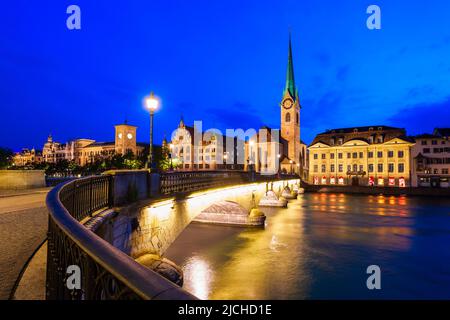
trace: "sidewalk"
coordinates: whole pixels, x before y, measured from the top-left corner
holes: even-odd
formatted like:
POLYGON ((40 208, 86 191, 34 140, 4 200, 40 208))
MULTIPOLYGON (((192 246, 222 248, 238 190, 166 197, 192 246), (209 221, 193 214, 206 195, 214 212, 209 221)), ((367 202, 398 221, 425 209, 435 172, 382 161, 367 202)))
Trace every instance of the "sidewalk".
POLYGON ((47 193, 53 188, 49 187, 44 187, 46 188, 23 189, 4 190, 0 189, 0 198, 28 195, 33 194, 47 193))
POLYGON ((45 300, 46 271, 47 255, 47 240, 39 249, 31 259, 26 267, 25 271, 24 271, 12 298, 14 300, 45 300))

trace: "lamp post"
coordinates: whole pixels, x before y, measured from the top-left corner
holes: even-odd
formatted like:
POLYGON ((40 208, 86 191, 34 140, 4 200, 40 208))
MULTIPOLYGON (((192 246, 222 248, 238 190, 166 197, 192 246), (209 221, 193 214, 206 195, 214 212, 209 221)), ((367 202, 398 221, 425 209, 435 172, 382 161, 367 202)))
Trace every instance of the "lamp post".
POLYGON ((153 165, 153 122, 154 114, 158 107, 159 103, 158 99, 155 97, 153 92, 151 92, 150 95, 145 98, 145 105, 148 110, 149 110, 150 114, 150 138, 149 151, 148 158, 146 163, 145 168, 148 169, 152 170, 154 166, 153 165))

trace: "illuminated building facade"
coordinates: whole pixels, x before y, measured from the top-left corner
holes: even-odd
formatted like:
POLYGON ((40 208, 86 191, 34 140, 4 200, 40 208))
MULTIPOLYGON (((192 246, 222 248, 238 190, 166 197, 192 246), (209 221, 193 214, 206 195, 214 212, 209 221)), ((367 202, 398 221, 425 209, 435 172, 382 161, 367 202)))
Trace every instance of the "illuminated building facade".
POLYGON ((25 148, 20 152, 16 153, 13 158, 13 165, 23 167, 21 166, 26 166, 33 163, 41 163, 42 161, 42 152, 40 151, 35 150, 34 148, 30 150, 30 149, 25 148))
POLYGON ((309 169, 310 183, 318 185, 352 185, 406 187, 411 185, 410 166, 410 149, 414 145, 414 141, 407 137, 404 129, 385 126, 362 127, 333 129, 317 135, 309 147, 309 169))
POLYGON ((196 131, 194 127, 185 125, 184 120, 181 118, 178 128, 172 134, 170 143, 163 141, 163 146, 168 144, 173 169, 190 171, 203 170, 243 170, 245 166, 237 161, 239 154, 238 148, 244 152, 244 143, 236 138, 228 138, 217 132, 213 131, 202 132, 196 131), (229 144, 233 144, 228 148, 229 144))
POLYGON ((97 142, 91 139, 78 139, 70 141, 64 144, 53 141, 51 134, 44 145, 42 155, 42 162, 53 163, 63 160, 73 161, 79 165, 83 166, 96 160, 101 159, 109 158, 116 154, 122 154, 131 153, 139 156, 143 152, 144 146, 136 142, 136 133, 137 127, 127 124, 123 124, 115 126, 115 141, 111 142, 97 142))
POLYGON ((446 188, 450 187, 450 139, 450 128, 436 128, 432 134, 423 134, 414 137, 416 142, 412 149, 412 185, 416 187, 441 187, 446 188))

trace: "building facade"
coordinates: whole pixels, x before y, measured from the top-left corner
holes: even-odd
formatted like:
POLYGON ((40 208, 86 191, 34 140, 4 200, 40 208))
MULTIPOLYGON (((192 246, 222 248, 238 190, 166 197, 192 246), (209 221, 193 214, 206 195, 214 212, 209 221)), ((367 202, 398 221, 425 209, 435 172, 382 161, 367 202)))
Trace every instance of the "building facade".
POLYGON ((15 154, 13 158, 13 165, 19 167, 21 167, 29 165, 35 163, 41 163, 43 159, 42 156, 42 152, 40 151, 35 150, 34 148, 30 150, 30 149, 25 148, 15 154))
POLYGON ((189 171, 204 170, 244 170, 244 164, 239 162, 237 157, 244 153, 244 142, 234 137, 226 137, 216 131, 201 132, 194 127, 185 125, 184 120, 181 119, 177 128, 172 134, 170 142, 163 141, 163 146, 168 145, 171 164, 173 169, 189 171))
POLYGON ((405 129, 383 126, 347 128, 329 130, 317 135, 309 147, 310 164, 309 169, 310 183, 318 185, 349 185, 405 187, 411 185, 410 160, 411 149, 415 142, 406 136, 405 129))
POLYGON ((432 134, 427 134, 419 135, 414 137, 416 142, 412 149, 412 186, 417 187, 441 187, 446 188, 450 187, 450 139, 450 128, 436 128, 432 134))
POLYGON ((72 161, 81 166, 88 164, 100 159, 104 159, 112 157, 115 154, 122 154, 131 153, 138 156, 143 152, 144 146, 137 143, 136 140, 136 133, 137 127, 127 124, 123 124, 115 126, 115 141, 111 142, 100 142, 90 139, 77 139, 64 143, 55 142, 50 134, 47 141, 44 145, 42 153, 42 162, 55 163, 62 160, 72 161))

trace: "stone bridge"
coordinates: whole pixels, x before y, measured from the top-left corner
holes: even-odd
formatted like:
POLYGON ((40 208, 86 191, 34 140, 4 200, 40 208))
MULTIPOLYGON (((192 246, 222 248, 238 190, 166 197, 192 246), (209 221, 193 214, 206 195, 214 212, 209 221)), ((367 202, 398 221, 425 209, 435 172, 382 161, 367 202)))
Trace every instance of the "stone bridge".
POLYGON ((178 236, 195 218, 203 210, 216 203, 226 200, 235 202, 241 215, 250 210, 265 192, 269 185, 276 191, 281 191, 284 186, 299 183, 299 178, 258 176, 253 172, 177 172, 164 175, 154 174, 144 170, 110 172, 105 175, 74 180, 57 186, 48 194, 47 201, 49 219, 46 282, 46 299, 55 299, 96 300, 101 299, 196 299, 175 284, 160 275, 165 275, 151 266, 138 263, 140 257, 156 256, 156 262, 178 236), (66 272, 68 266, 80 266, 82 283, 80 289, 70 289, 65 286, 66 272))
MULTIPOLYGON (((248 212, 252 209, 253 201, 257 204, 266 191, 267 186, 275 191, 282 190, 284 186, 299 183, 298 179, 250 183, 195 192, 178 197, 161 200, 149 200, 123 208, 120 213, 109 225, 109 230, 103 230, 103 236, 108 239, 113 245, 136 259, 145 254, 156 254, 162 256, 167 249, 184 229, 204 210, 214 204, 223 201, 232 201, 238 204, 248 212)), ((260 209, 264 211, 269 209, 260 209)))

